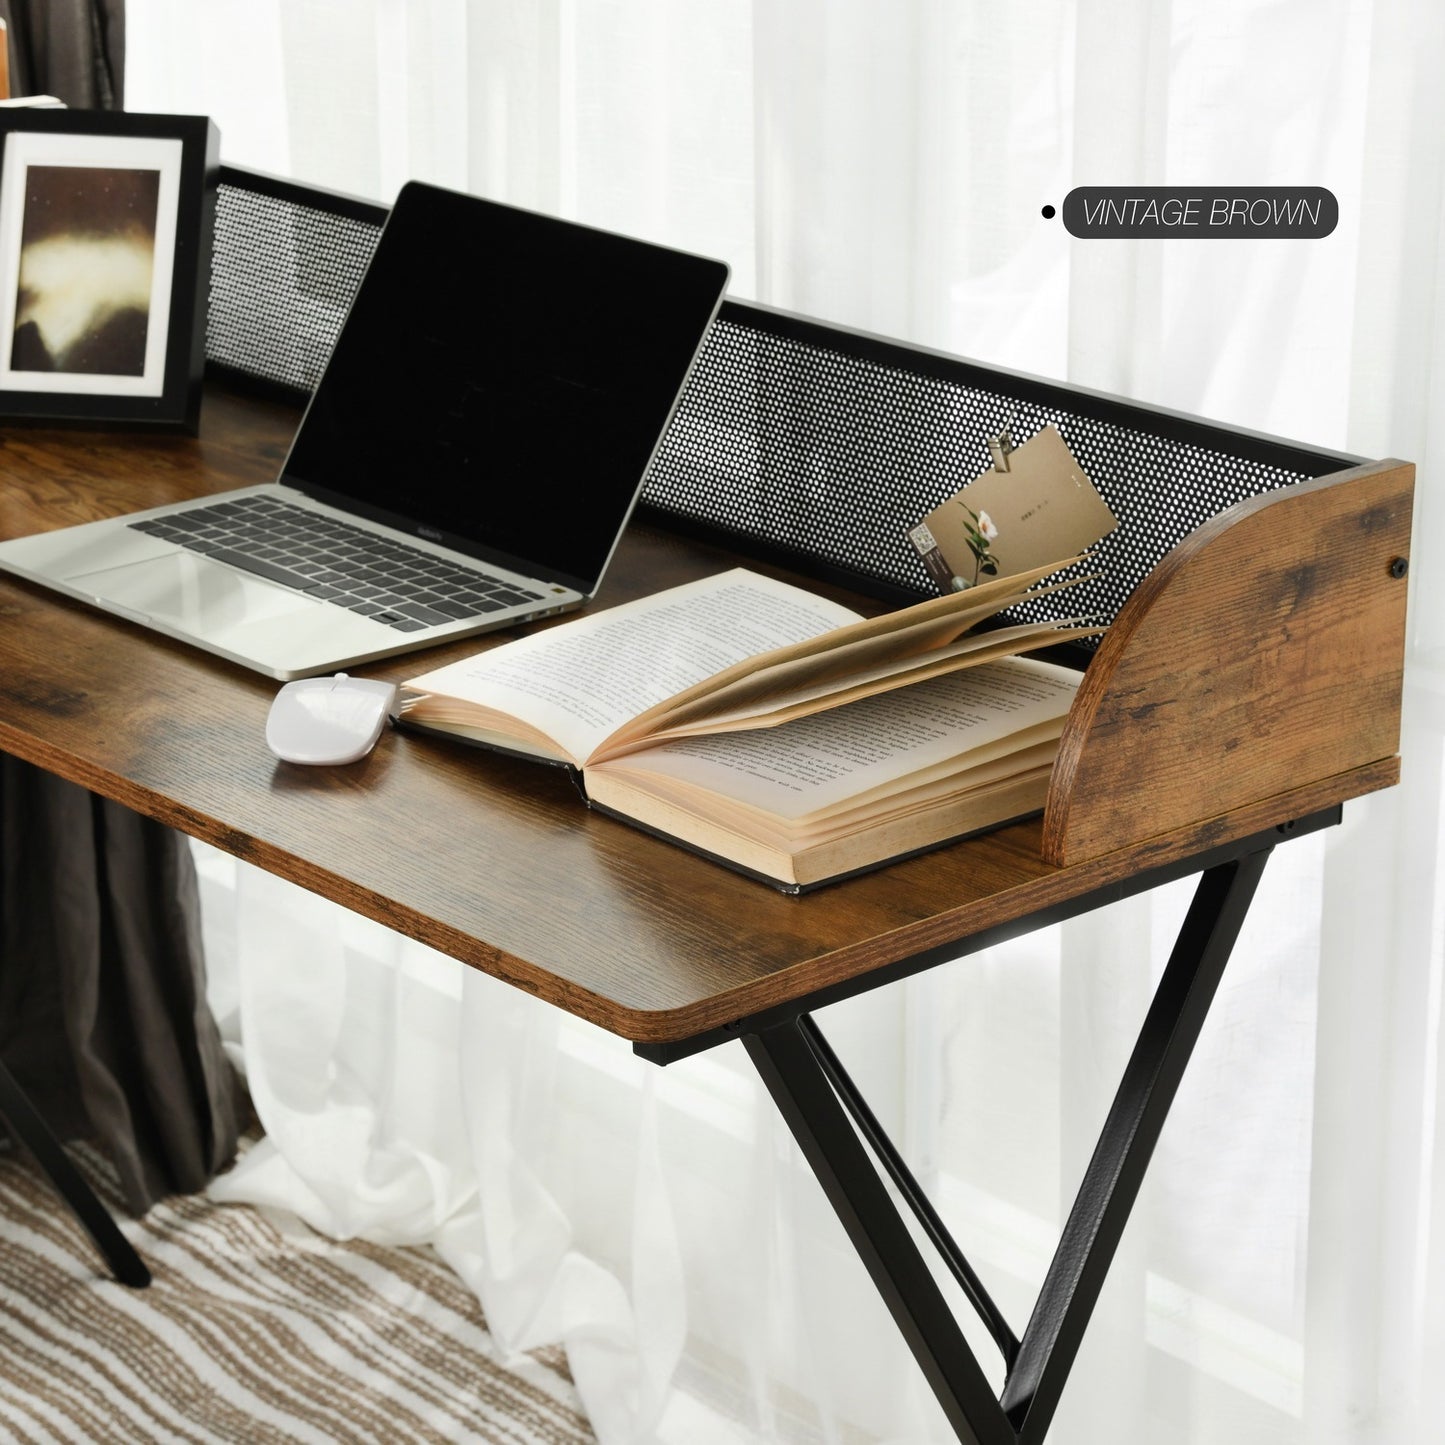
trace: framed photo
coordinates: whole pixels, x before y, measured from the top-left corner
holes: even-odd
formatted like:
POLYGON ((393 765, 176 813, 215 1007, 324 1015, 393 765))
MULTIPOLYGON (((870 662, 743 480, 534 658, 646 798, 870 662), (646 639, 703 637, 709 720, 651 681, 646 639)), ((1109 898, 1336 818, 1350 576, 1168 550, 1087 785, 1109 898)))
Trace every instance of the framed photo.
POLYGON ((120 426, 155 426, 195 432, 199 418, 212 233, 219 158, 219 132, 209 118, 61 110, 0 111, 0 417, 84 420, 120 426))

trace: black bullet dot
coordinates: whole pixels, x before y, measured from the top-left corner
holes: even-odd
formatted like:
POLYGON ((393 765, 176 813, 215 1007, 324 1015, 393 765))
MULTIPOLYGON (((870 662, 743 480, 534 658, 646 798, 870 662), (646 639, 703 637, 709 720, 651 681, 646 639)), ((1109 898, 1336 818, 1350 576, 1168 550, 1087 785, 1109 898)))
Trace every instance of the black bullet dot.
POLYGON ((1055 206, 1047 204, 1042 207, 1041 213, 1044 219, 1052 219, 1056 213, 1055 206))

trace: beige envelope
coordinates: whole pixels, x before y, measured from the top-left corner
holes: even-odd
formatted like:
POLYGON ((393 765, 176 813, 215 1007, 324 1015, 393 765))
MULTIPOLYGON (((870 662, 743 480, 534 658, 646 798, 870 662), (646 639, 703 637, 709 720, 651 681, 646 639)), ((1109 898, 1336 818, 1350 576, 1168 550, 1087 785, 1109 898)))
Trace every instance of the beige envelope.
POLYGON ((1072 557, 1088 549, 1117 526, 1116 518, 1076 461, 1057 429, 1050 425, 1006 455, 1007 471, 990 468, 929 514, 909 535, 931 576, 943 592, 957 587, 956 577, 968 586, 989 576, 1012 576, 1058 559, 1072 557), (979 527, 988 537, 987 555, 997 564, 996 573, 980 569, 968 541, 969 525, 979 527), (977 523, 967 509, 983 520, 977 523))

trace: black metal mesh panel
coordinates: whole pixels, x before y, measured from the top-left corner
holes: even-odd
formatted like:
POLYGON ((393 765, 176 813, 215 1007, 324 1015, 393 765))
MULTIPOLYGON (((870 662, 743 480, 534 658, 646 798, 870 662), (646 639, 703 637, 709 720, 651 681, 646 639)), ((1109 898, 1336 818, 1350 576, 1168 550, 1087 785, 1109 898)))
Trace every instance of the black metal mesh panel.
POLYGON ((224 173, 218 191, 207 336, 207 360, 306 394, 314 389, 379 236, 381 223, 323 208, 329 198, 318 192, 314 206, 280 194, 265 194, 224 173))
MULTIPOLYGON (((1071 593, 1069 610, 1110 619, 1160 558, 1195 527, 1240 499, 1348 465, 1350 460, 1160 412, 732 301, 714 326, 648 476, 643 496, 653 509, 791 559, 801 570, 836 575, 881 594, 927 594, 932 590, 906 532, 990 462, 986 439, 1005 426, 1020 444, 1052 422, 1122 523, 1097 551, 1092 579, 1071 593)), ((379 235, 386 210, 373 204, 226 167, 219 188, 208 332, 207 359, 305 396, 315 387, 379 235)), ((1053 600, 1019 610, 1022 617, 1058 610, 1053 600)))
MULTIPOLYGON (((709 524, 876 582, 924 595, 934 591, 907 536, 908 529, 991 463, 986 439, 1006 427, 1019 444, 1053 422, 1120 521, 1087 570, 1101 574, 1070 593, 1068 610, 1111 619, 1157 560, 1195 527, 1239 500, 1332 469, 1326 459, 1309 471, 1255 460, 1089 416, 1071 408, 914 371, 776 333, 763 312, 759 328, 734 319, 743 308, 732 307, 732 318, 717 321, 648 478, 644 497, 663 512, 709 524)), ((1060 598, 1019 609, 1019 617, 1058 615, 1060 598)))

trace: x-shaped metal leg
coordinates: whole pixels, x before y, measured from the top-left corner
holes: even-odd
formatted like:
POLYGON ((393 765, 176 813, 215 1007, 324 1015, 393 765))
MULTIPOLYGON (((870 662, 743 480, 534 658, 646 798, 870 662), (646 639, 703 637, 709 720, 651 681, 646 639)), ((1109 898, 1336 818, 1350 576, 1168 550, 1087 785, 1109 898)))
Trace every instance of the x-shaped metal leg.
POLYGON ((4 1063, 0 1061, 0 1117, 29 1152, 102 1253, 117 1281, 134 1288, 146 1287, 152 1279, 149 1271, 71 1160, 4 1063))
POLYGON ((1267 848, 1205 870, 1155 995, 1026 1328, 1016 1339, 808 1014, 744 1035, 745 1045, 964 1445, 1041 1445, 1166 1117, 1270 852, 1267 848), (880 1166, 913 1212, 1000 1348, 1007 1372, 1002 1396, 995 1395, 888 1189, 880 1166))

